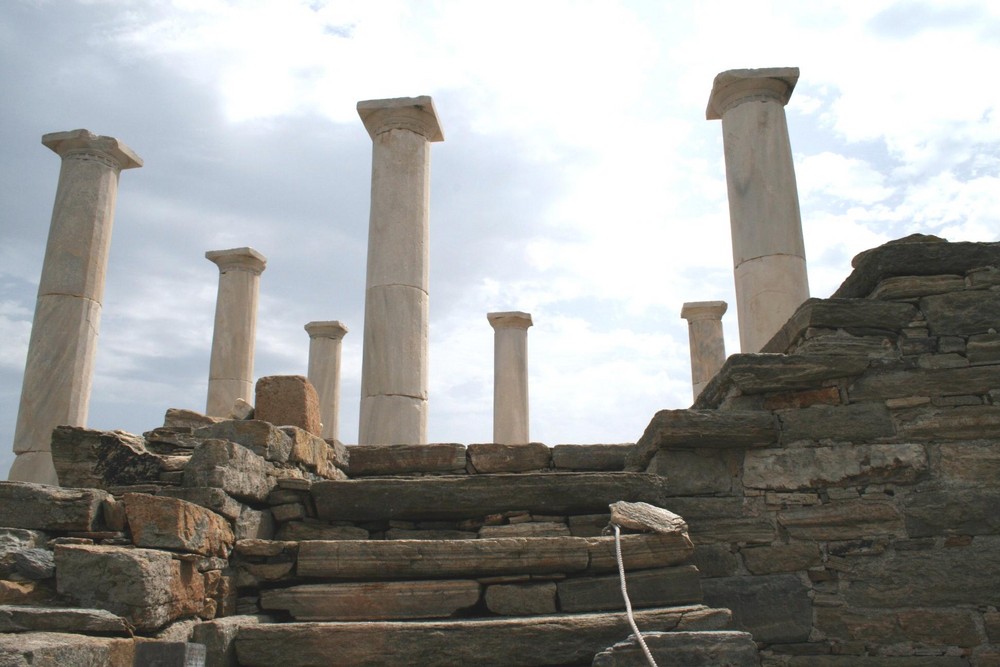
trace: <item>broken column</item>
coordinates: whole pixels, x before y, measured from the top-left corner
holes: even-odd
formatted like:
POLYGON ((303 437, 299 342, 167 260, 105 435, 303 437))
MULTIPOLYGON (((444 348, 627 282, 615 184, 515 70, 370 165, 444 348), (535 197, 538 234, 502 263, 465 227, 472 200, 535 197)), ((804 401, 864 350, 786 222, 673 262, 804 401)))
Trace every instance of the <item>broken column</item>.
POLYGON ((359 435, 358 444, 420 444, 426 442, 427 418, 428 278, 430 143, 444 140, 431 97, 423 97, 359 101, 357 110, 373 142, 371 203, 368 248, 359 435))
POLYGON ((206 252, 205 256, 219 267, 220 272, 210 366, 206 415, 227 418, 238 398, 251 403, 253 394, 253 371, 256 319, 260 276, 266 265, 266 259, 260 252, 248 247, 206 252))
POLYGON ((495 330, 494 363, 494 417, 493 442, 504 444, 526 444, 530 442, 529 437, 528 373, 527 358, 527 328, 533 325, 531 315, 522 311, 487 313, 488 321, 495 330))
POLYGON ((721 319, 727 310, 727 303, 723 301, 704 301, 702 302, 687 302, 682 305, 681 317, 688 321, 689 340, 691 363, 693 398, 697 398, 709 380, 717 374, 725 361, 725 344, 721 319))
POLYGON ((709 120, 722 119, 741 351, 745 353, 758 352, 809 296, 804 247, 793 162, 784 108, 798 79, 799 68, 735 69, 720 73, 715 79, 706 114, 709 120))
POLYGON ((318 395, 322 429, 321 435, 325 439, 339 439, 339 412, 340 378, 342 340, 348 331, 340 321, 313 321, 304 326, 310 337, 308 368, 308 380, 315 388, 318 395))
POLYGON ((33 320, 13 444, 16 457, 9 474, 9 480, 58 484, 50 449, 52 430, 59 425, 86 426, 101 311, 120 170, 142 167, 142 160, 127 146, 113 137, 96 135, 84 129, 43 135, 42 143, 63 158, 61 166, 33 320))

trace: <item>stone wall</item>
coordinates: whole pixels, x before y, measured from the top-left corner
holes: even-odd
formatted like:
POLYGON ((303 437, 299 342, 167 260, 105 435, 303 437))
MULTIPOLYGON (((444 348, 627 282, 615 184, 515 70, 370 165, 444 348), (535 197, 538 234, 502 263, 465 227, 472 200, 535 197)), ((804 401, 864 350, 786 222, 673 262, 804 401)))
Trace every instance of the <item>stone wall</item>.
POLYGON ((855 271, 831 299, 807 301, 759 355, 732 355, 690 410, 658 412, 630 456, 629 467, 667 476, 668 507, 690 523, 707 603, 732 609, 737 628, 748 630, 764 648, 764 665, 1000 665, 1000 368, 1000 244, 949 243, 918 235, 874 249, 855 258, 855 271))

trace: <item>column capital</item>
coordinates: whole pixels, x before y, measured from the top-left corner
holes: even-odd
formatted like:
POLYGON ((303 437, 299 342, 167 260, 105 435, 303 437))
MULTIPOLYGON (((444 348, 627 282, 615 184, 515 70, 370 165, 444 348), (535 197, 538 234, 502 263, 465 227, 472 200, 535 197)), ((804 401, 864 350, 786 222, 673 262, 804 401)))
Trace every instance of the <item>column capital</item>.
POLYGON ((321 338, 342 339, 348 332, 348 328, 339 321, 314 321, 306 324, 304 328, 311 338, 321 338))
POLYGON ((495 329, 526 329, 533 325, 531 314, 519 311, 489 312, 487 316, 490 325, 495 329))
POLYGON ((784 106, 789 100, 799 76, 799 69, 795 67, 779 68, 741 69, 728 70, 720 73, 715 77, 706 112, 706 120, 720 120, 725 112, 738 105, 748 101, 771 99, 779 101, 784 106))
POLYGON ((728 306, 727 302, 723 301, 702 301, 700 302, 687 302, 683 304, 680 317, 690 322, 704 320, 720 320, 727 310, 728 306))
POLYGON ((242 247, 230 249, 205 252, 205 257, 217 265, 222 272, 233 269, 249 271, 259 275, 266 268, 266 259, 262 254, 250 247, 242 247))
POLYGON ((109 166, 118 170, 142 167, 144 162, 132 149, 114 137, 96 135, 88 130, 84 129, 77 130, 49 133, 42 136, 42 144, 49 148, 63 158, 78 156, 88 156, 110 162, 109 166))
POLYGON ((373 140, 379 134, 394 129, 405 129, 424 136, 429 142, 439 142, 444 140, 443 135, 432 99, 429 95, 409 98, 397 98, 361 101, 357 103, 357 110, 365 127, 373 140))

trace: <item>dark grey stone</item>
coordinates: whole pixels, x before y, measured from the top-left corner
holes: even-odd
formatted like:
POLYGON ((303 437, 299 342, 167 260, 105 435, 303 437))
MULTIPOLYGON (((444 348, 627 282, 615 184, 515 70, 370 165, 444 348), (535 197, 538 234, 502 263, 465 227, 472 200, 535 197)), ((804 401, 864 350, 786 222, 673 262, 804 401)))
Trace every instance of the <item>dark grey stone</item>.
POLYGON ((731 609, 733 616, 733 625, 735 629, 751 633, 756 641, 767 643, 787 643, 807 641, 812 629, 812 604, 808 596, 808 590, 795 574, 776 574, 764 576, 703 579, 702 584, 706 604, 731 609))
POLYGON ((24 482, 0 482, 0 515, 7 527, 31 529, 45 531, 97 531, 106 529, 103 507, 113 499, 104 490, 67 488, 24 482))
POLYGON ((630 470, 644 470, 658 450, 668 448, 695 449, 708 448, 740 448, 769 446, 777 443, 777 425, 769 412, 759 411, 729 411, 684 409, 680 410, 663 410, 656 413, 640 439, 626 457, 626 468, 630 470))
POLYGON ((853 383, 848 390, 852 402, 871 401, 913 396, 925 396, 930 397, 952 395, 984 394, 997 386, 997 369, 979 366, 973 367, 938 369, 893 369, 882 371, 871 371, 853 383))
POLYGON ((350 476, 385 475, 419 472, 448 472, 465 468, 466 464, 465 446, 461 444, 437 443, 424 445, 355 445, 347 448, 349 455, 349 464, 348 468, 350 476))
POLYGON ((292 448, 292 439, 280 429, 266 421, 256 420, 227 420, 196 429, 193 435, 205 439, 219 439, 239 444, 268 461, 285 462, 289 460, 292 448))
POLYGON ((1000 491, 995 487, 976 487, 966 488, 946 487, 934 489, 914 489, 904 499, 902 505, 907 533, 912 538, 944 535, 1000 535, 1000 491))
POLYGON ((2 605, 0 609, 0 633, 37 632, 58 632, 109 635, 131 636, 134 629, 126 620, 108 611, 97 609, 72 609, 49 607, 31 607, 2 605))
POLYGON ((29 579, 36 580, 46 579, 54 576, 55 567, 53 553, 47 549, 33 548, 13 552, 12 556, 17 570, 20 574, 29 579))
POLYGON ((760 351, 767 353, 784 353, 810 328, 841 329, 852 335, 861 336, 888 334, 898 335, 898 331, 914 319, 917 313, 916 308, 911 304, 862 299, 817 299, 813 298, 803 303, 788 321, 760 351))
POLYGON ((714 494, 730 494, 739 478, 743 452, 739 450, 701 450, 659 449, 646 469, 650 473, 661 475, 667 480, 666 487, 669 494, 675 496, 714 494))
MULTIPOLYGON (((754 638, 748 633, 732 631, 709 631, 705 632, 643 632, 643 639, 657 663, 674 667, 757 667, 760 663, 754 638)), ((596 655, 592 667, 643 667, 649 663, 633 634, 628 640, 618 643, 596 655)))
POLYGON ((607 444, 577 445, 565 444, 557 445, 552 448, 552 459, 554 468, 564 470, 623 470, 625 463, 625 457, 633 446, 631 442, 621 444, 607 444))
POLYGON ((895 429, 886 406, 880 403, 859 403, 839 406, 817 405, 795 410, 782 410, 777 413, 781 431, 781 443, 787 443, 802 440, 829 440, 860 443, 895 435, 895 429))
POLYGON ((110 486, 123 486, 159 480, 163 458, 147 450, 143 437, 120 431, 100 431, 72 426, 58 426, 53 431, 51 443, 53 463, 61 486, 73 488, 106 488, 110 486))
POLYGON ((971 290, 967 291, 929 296, 920 300, 920 307, 925 316, 932 335, 958 335, 965 336, 988 333, 991 328, 994 334, 1000 323, 1000 295, 990 290, 971 290))
MULTIPOLYGON (((703 599, 698 570, 693 566, 687 565, 671 568, 626 572, 626 582, 632 608, 666 607, 700 603, 703 599)), ((570 578, 557 583, 560 611, 567 613, 612 610, 624 610, 624 602, 621 591, 619 574, 606 576, 570 578)))

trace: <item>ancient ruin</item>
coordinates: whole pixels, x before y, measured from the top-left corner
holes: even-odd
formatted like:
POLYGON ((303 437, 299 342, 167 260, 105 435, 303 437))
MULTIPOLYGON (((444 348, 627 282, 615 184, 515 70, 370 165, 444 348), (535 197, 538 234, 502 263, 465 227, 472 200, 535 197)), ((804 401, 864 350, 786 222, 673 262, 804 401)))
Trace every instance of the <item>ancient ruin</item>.
MULTIPOLYGON (((629 621, 636 623, 651 658, 663 665, 798 667, 987 667, 1000 659, 1000 243, 951 242, 919 233, 861 253, 833 296, 799 301, 761 344, 720 361, 722 302, 689 302, 682 313, 691 325, 693 380, 714 363, 691 408, 659 411, 633 444, 548 445, 528 441, 526 400, 520 403, 528 314, 490 313, 496 332, 497 388, 508 387, 512 429, 489 444, 422 443, 417 434, 424 395, 415 389, 400 418, 385 417, 399 436, 347 447, 325 429, 340 362, 310 365, 309 376, 261 377, 239 411, 221 417, 167 408, 163 424, 140 435, 59 423, 45 444, 59 485, 20 481, 0 482, 0 663, 15 665, 594 665, 602 667, 651 664, 629 621)), ((418 325, 427 323, 422 283, 406 287, 399 311, 381 307, 397 297, 380 292, 369 263, 369 312, 384 329, 386 313, 413 312, 418 325)), ((406 143, 426 166, 428 125, 402 122, 379 135, 372 136, 406 143)), ((371 378, 389 378, 397 369, 387 354, 366 350, 377 339, 366 320, 365 363, 371 378)), ((429 97, 376 105, 398 120, 433 116, 429 97)), ((785 70, 739 71, 733 77, 770 90, 786 82, 785 70)), ((324 336, 334 357, 345 329, 334 321, 307 324, 312 343, 324 336)), ((420 360, 426 328, 404 334, 420 360)), ((758 113, 784 102, 767 91, 758 113)), ((725 123, 733 104, 720 103, 726 133, 742 131, 725 123)), ((419 363, 405 377, 420 384, 419 363)), ((423 185, 398 190, 409 197, 423 185)), ((373 230, 377 189, 373 173, 373 230)))

